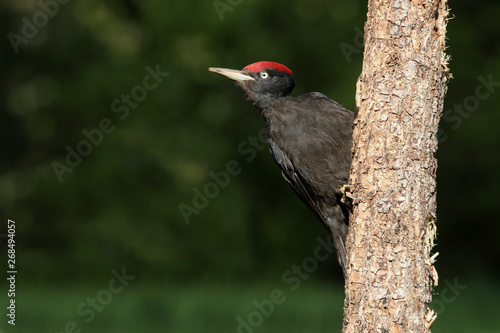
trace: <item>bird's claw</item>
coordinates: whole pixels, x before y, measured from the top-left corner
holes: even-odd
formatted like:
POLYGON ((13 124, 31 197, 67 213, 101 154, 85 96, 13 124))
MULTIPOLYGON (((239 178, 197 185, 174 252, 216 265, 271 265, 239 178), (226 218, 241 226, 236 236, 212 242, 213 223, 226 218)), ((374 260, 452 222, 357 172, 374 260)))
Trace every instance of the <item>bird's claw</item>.
POLYGON ((346 184, 339 189, 339 192, 342 194, 341 198, 341 202, 352 210, 352 207, 360 201, 360 199, 354 197, 351 192, 352 185, 346 184))

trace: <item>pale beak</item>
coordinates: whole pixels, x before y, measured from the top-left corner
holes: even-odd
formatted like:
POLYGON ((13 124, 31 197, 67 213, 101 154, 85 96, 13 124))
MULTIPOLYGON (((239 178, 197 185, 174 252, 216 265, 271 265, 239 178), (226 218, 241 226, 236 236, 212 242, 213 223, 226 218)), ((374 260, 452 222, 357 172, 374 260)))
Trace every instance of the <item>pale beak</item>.
POLYGON ((225 76, 233 80, 240 82, 250 80, 256 80, 251 76, 247 73, 248 72, 238 70, 223 68, 209 67, 209 71, 225 76))

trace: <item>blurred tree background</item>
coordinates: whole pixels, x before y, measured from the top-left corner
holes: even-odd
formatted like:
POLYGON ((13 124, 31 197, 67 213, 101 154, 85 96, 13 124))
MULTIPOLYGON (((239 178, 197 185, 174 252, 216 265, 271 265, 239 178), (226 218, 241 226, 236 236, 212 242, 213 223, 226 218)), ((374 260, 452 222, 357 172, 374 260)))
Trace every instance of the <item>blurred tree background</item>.
MULTIPOLYGON (((207 71, 210 66, 238 68, 259 60, 279 61, 293 70, 298 84, 293 95, 319 90, 353 111, 356 80, 362 64, 362 34, 366 11, 365 1, 291 1, 231 0, 189 2, 149 0, 70 1, 64 0, 1 0, 0 23, 3 33, 0 56, 1 104, 0 134, 2 138, 0 169, 1 242, 2 262, 7 262, 6 230, 7 218, 16 221, 16 327, 21 332, 72 332, 75 327, 87 332, 286 332, 323 332, 342 328, 343 282, 340 269, 333 255, 305 276, 292 273, 299 285, 290 284, 285 277, 294 265, 301 266, 328 233, 288 187, 262 141, 263 119, 229 81, 207 71), (120 293, 107 292, 114 273, 123 271, 134 277, 120 293), (278 288, 287 302, 273 304, 272 315, 258 307, 278 288), (78 311, 92 308, 87 297, 96 298, 95 318, 78 311), (238 166, 236 173, 224 178, 229 163, 238 166), (192 207, 183 215, 179 207, 192 207)), ((500 332, 500 294, 499 201, 500 121, 500 34, 497 17, 500 12, 498 0, 480 0, 473 3, 450 3, 453 18, 448 24, 450 67, 455 79, 450 81, 440 133, 438 180, 438 271, 441 283, 436 289, 434 309, 440 314, 434 327, 441 332, 500 332)), ((5 332, 14 331, 3 315, 0 327, 5 332)), ((7 295, 8 285, 4 282, 1 293, 7 295)))

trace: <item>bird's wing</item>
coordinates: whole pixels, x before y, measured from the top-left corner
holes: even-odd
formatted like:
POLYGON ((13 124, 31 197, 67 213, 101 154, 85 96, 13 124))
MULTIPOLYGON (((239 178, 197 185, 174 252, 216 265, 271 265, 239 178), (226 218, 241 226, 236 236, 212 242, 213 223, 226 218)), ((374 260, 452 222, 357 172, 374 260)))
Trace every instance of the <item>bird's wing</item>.
POLYGON ((319 218, 327 229, 330 230, 325 218, 321 212, 315 200, 312 199, 310 191, 306 185, 307 183, 302 175, 297 171, 292 162, 284 153, 275 142, 270 139, 268 139, 271 152, 275 160, 281 168, 283 178, 285 179, 299 197, 319 218))
POLYGON ((270 145, 272 154, 278 164, 281 166, 282 174, 284 178, 303 202, 314 212, 326 228, 331 232, 336 249, 337 258, 343 271, 344 279, 346 276, 346 270, 347 258, 344 241, 347 231, 347 227, 341 228, 338 225, 338 221, 327 221, 329 218, 322 213, 316 202, 311 196, 310 191, 306 185, 307 183, 301 174, 296 170, 291 161, 283 152, 272 140, 268 140, 270 145))

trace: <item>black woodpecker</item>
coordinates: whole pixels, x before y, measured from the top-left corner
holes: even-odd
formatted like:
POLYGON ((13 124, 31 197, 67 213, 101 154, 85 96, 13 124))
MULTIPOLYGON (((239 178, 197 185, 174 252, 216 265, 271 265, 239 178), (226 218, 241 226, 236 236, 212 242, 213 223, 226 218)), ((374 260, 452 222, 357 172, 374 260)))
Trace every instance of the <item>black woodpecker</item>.
POLYGON ((235 81, 250 102, 261 112, 266 124, 268 146, 285 179, 299 197, 315 214, 331 232, 337 251, 337 258, 346 276, 346 258, 345 243, 348 227, 348 208, 341 202, 342 194, 340 188, 347 183, 350 171, 353 122, 355 114, 320 92, 313 92, 294 97, 289 96, 296 84, 292 71, 284 65, 275 62, 261 61, 249 65, 240 70, 221 68, 209 68, 209 71, 225 76, 235 81))

